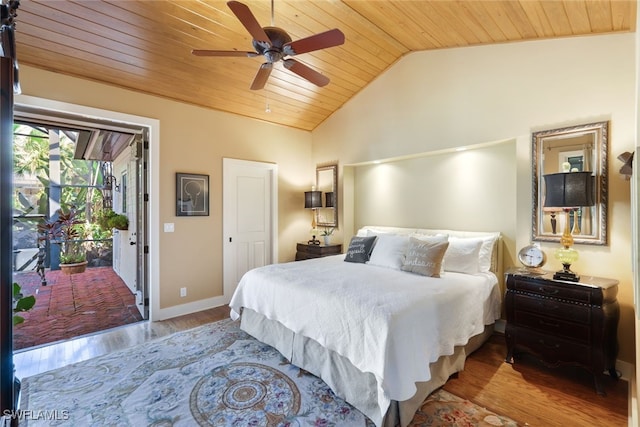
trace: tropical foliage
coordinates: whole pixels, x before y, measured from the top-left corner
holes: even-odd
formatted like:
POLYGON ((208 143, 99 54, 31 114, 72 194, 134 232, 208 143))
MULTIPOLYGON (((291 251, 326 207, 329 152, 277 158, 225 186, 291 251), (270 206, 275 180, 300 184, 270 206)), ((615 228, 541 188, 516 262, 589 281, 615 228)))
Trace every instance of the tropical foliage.
POLYGON ((104 230, 110 230, 114 228, 121 230, 126 230, 128 227, 128 217, 125 215, 119 214, 110 209, 104 209, 96 214, 96 221, 99 226, 104 230))
POLYGON ((60 257, 60 262, 63 264, 77 263, 86 261, 86 253, 84 248, 82 239, 84 234, 84 222, 78 219, 77 210, 74 206, 66 209, 59 209, 53 217, 38 225, 41 240, 47 240, 52 243, 60 245, 61 250, 60 257))
POLYGON ((14 326, 24 322, 24 318, 16 313, 24 312, 30 310, 35 304, 36 300, 33 295, 23 296, 21 286, 17 283, 13 283, 13 324, 14 326))
POLYGON ((94 242, 73 242, 50 234, 46 240, 51 238, 61 244, 62 263, 81 258, 85 248, 95 252, 106 245, 110 246, 111 228, 102 228, 94 223, 103 210, 102 205, 102 193, 103 177, 101 171, 102 162, 74 158, 78 132, 26 124, 14 124, 14 189, 13 196, 14 218, 14 245, 15 249, 33 248, 43 241, 42 236, 43 230, 38 230, 38 223, 43 227, 50 227, 49 232, 55 233, 52 221, 43 222, 49 215, 49 200, 59 206, 73 206, 74 224, 72 231, 74 240, 94 240, 94 242), (49 158, 59 158, 59 162, 51 162, 49 158))
POLYGON ((23 206, 24 200, 20 202, 20 197, 29 199, 31 206, 37 206, 38 213, 46 213, 46 199, 51 180, 50 157, 50 131, 56 133, 59 140, 59 157, 60 161, 59 180, 61 190, 58 202, 61 205, 73 205, 77 207, 79 218, 90 220, 97 203, 101 205, 102 193, 97 187, 102 186, 103 179, 100 170, 100 162, 73 158, 76 146, 77 132, 58 130, 51 130, 47 128, 27 125, 14 125, 14 172, 18 178, 23 178, 31 183, 32 188, 26 196, 24 191, 16 191, 14 195, 14 206, 23 206))

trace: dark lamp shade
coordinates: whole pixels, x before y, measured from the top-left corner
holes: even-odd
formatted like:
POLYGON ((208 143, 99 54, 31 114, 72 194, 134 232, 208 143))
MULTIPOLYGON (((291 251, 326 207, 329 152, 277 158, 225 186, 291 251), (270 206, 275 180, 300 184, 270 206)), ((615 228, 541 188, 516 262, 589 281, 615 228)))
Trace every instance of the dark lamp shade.
POLYGON ((326 192, 325 195, 325 207, 329 208, 334 207, 335 207, 335 199, 334 192, 326 192))
POLYGON ((308 191, 306 192, 305 193, 305 208, 318 208, 322 207, 322 192, 320 191, 308 191))
POLYGON ((591 172, 567 172, 544 175, 546 191, 544 207, 556 207, 565 208, 587 206, 591 206, 595 204, 594 189, 594 177, 591 172))

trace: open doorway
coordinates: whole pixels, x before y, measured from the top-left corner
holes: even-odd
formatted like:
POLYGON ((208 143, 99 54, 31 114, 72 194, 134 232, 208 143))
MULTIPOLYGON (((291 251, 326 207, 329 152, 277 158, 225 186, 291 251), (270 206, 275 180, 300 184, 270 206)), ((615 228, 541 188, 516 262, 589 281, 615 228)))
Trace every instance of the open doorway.
POLYGON ((14 134, 14 229, 14 282, 24 287, 23 294, 36 293, 36 307, 25 315, 26 322, 14 328, 14 348, 19 351, 24 345, 31 346, 87 334, 146 319, 149 313, 148 280, 146 276, 146 223, 147 213, 145 199, 147 180, 145 169, 148 147, 144 145, 149 130, 108 121, 93 120, 89 122, 78 117, 58 117, 17 108, 15 113, 14 134), (61 272, 60 246, 39 238, 38 225, 70 209, 74 210, 80 231, 75 240, 82 245, 87 264, 85 272, 67 275, 61 272), (116 226, 107 220, 116 216, 120 218, 120 226, 116 226))

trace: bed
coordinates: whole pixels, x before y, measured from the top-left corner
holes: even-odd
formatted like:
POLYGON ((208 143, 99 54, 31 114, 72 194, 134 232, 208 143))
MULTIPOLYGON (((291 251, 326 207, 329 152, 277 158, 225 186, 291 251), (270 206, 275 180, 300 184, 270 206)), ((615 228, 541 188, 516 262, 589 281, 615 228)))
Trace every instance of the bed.
POLYGON ((230 302, 232 319, 241 318, 241 328, 259 340, 274 347, 294 364, 322 378, 333 391, 366 415, 378 426, 407 426, 423 401, 431 392, 444 384, 451 375, 463 369, 465 358, 492 335, 494 321, 500 318, 501 296, 499 280, 501 276, 500 233, 367 226, 360 229, 352 239, 346 254, 295 262, 269 265, 249 271, 242 278, 230 302))

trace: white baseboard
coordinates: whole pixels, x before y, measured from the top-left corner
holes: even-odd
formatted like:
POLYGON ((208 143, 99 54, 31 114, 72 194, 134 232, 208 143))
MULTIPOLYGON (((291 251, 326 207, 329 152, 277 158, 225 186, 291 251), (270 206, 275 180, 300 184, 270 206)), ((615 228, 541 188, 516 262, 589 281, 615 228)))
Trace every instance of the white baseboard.
POLYGON ((229 298, 224 296, 220 296, 197 301, 191 303, 187 303, 163 309, 154 310, 152 321, 159 321, 184 315, 194 313, 208 309, 218 307, 229 303, 229 298))
POLYGON ((617 359, 616 364, 616 369, 620 374, 622 379, 630 383, 631 379, 635 377, 635 365, 617 359))

